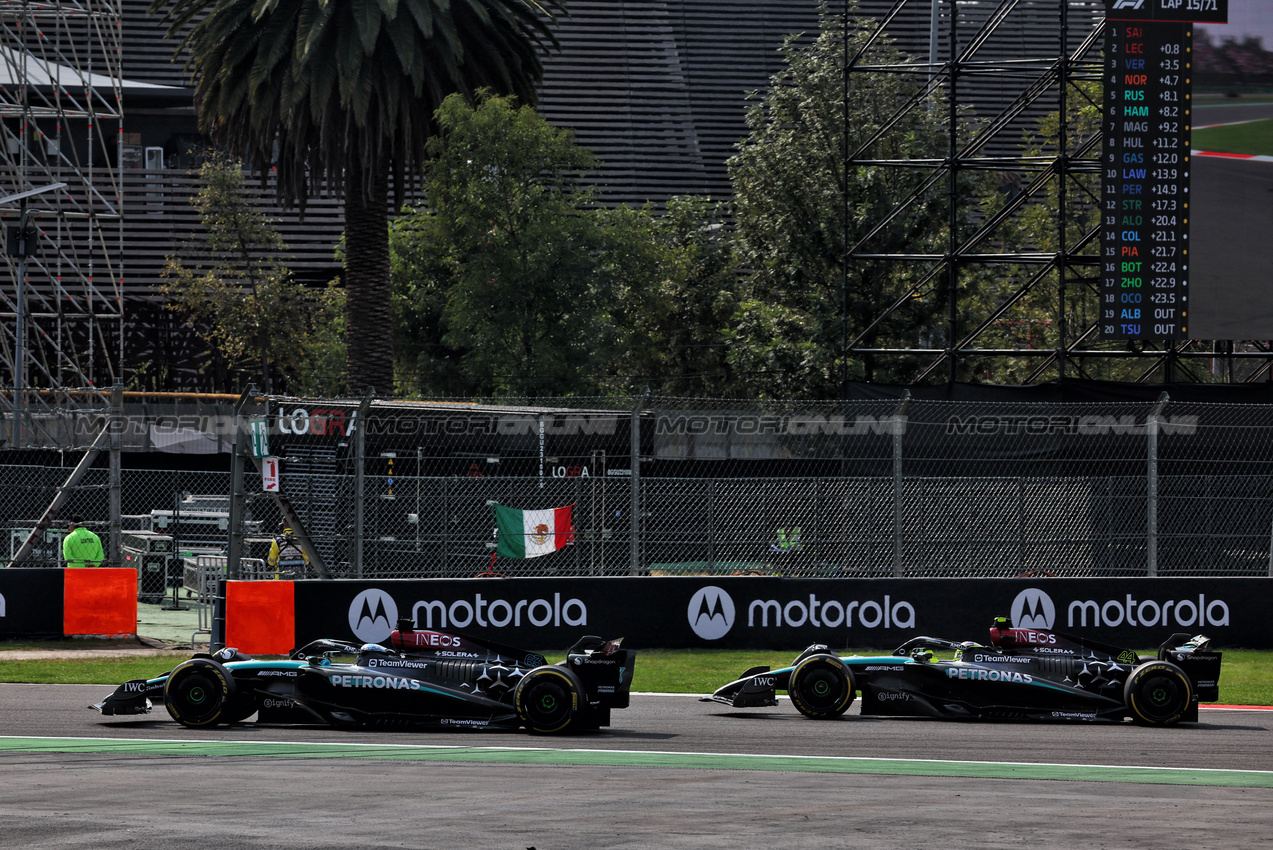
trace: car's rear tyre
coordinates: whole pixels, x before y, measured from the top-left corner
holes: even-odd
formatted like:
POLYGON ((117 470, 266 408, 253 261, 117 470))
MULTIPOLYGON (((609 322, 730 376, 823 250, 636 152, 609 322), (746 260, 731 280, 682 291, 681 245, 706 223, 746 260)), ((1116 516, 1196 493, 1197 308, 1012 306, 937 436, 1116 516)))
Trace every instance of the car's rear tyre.
POLYGON ((1179 722, 1192 704, 1192 688, 1188 677, 1180 667, 1169 662, 1156 660, 1142 664, 1134 669, 1124 685, 1125 702, 1134 721, 1142 725, 1159 726, 1170 726, 1179 722))
POLYGON ((831 654, 819 654, 806 657, 797 662, 789 676, 788 693, 793 704, 805 716, 816 719, 828 719, 840 716, 849 708, 855 697, 855 686, 851 672, 841 659, 831 654))
POLYGON ((559 734, 567 732, 578 726, 585 711, 584 690, 578 677, 570 670, 557 666, 548 665, 534 668, 518 682, 513 699, 515 709, 520 719, 533 734, 559 734))
POLYGON ((191 728, 204 728, 228 721, 235 702, 235 685, 232 677, 224 666, 212 659, 196 658, 180 663, 169 675, 164 687, 164 700, 167 711, 178 723, 191 728))

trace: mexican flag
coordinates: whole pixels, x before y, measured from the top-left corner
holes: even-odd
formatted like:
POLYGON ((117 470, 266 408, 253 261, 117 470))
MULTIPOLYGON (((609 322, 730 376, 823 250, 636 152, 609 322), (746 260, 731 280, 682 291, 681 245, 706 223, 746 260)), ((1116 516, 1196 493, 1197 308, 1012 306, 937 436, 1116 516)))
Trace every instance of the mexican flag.
POLYGON ((496 555, 514 558, 530 558, 549 554, 574 542, 574 533, 572 520, 573 504, 562 507, 539 510, 520 510, 489 502, 494 511, 498 534, 496 555))

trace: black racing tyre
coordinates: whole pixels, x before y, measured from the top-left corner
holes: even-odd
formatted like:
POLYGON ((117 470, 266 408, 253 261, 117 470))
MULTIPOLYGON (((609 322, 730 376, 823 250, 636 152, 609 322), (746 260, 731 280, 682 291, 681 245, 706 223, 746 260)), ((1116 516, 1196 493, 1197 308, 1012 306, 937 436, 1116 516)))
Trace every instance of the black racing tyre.
POLYGON ((214 660, 203 658, 195 658, 177 665, 169 675, 164 687, 164 700, 167 711, 178 723, 191 728, 205 728, 229 721, 235 708, 235 685, 232 677, 226 668, 214 660))
POLYGON ((1191 706, 1193 694, 1189 678, 1181 668, 1169 662, 1156 660, 1142 664, 1135 668, 1126 681, 1124 688, 1125 703, 1134 721, 1142 725, 1157 726, 1169 726, 1177 724, 1191 706))
POLYGON ((568 732, 578 724, 585 712, 584 690, 578 677, 568 669, 553 665, 546 665, 532 669, 518 682, 513 697, 514 707, 520 719, 533 734, 558 734, 568 732))
POLYGON ((855 686, 851 672, 841 659, 831 654, 816 654, 802 659, 794 667, 789 677, 788 692, 792 703, 805 716, 816 719, 829 719, 841 716, 851 705, 855 697, 855 686))

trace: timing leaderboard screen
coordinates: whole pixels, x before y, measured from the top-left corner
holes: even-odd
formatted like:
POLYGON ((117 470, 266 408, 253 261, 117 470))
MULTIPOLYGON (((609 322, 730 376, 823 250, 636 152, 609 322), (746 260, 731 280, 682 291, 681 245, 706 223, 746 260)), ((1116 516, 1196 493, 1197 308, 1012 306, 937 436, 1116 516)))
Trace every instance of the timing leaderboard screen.
POLYGON ((1102 339, 1188 339, 1188 330, 1190 82, 1192 24, 1121 22, 1107 24, 1104 100, 1105 130, 1103 159, 1101 335, 1102 339))
POLYGON ((1190 276, 1191 154, 1193 21, 1223 22, 1228 19, 1226 0, 1107 0, 1104 72, 1101 228, 1101 339, 1181 340, 1200 337, 1196 328, 1191 332, 1190 276))

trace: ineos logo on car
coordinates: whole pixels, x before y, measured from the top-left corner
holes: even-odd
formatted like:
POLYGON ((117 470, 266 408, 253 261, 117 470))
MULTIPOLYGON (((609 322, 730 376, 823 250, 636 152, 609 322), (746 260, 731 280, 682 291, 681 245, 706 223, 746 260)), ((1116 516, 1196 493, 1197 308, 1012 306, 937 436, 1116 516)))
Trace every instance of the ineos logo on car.
POLYGON ((1048 593, 1036 588, 1028 588, 1018 593, 1011 606, 1011 621, 1014 628, 1021 629, 1032 629, 1051 630, 1055 622, 1055 606, 1048 593))
POLYGON ((348 619, 351 630, 356 637, 365 643, 378 643, 387 639, 393 631, 393 624, 398 620, 398 611, 396 603, 387 592, 378 588, 372 588, 363 591, 356 595, 350 605, 348 619))
POLYGON ((689 625, 696 635, 705 640, 716 640, 727 634, 733 626, 735 619, 735 607, 731 596, 721 587, 708 585, 701 588, 691 597, 687 611, 689 625))

